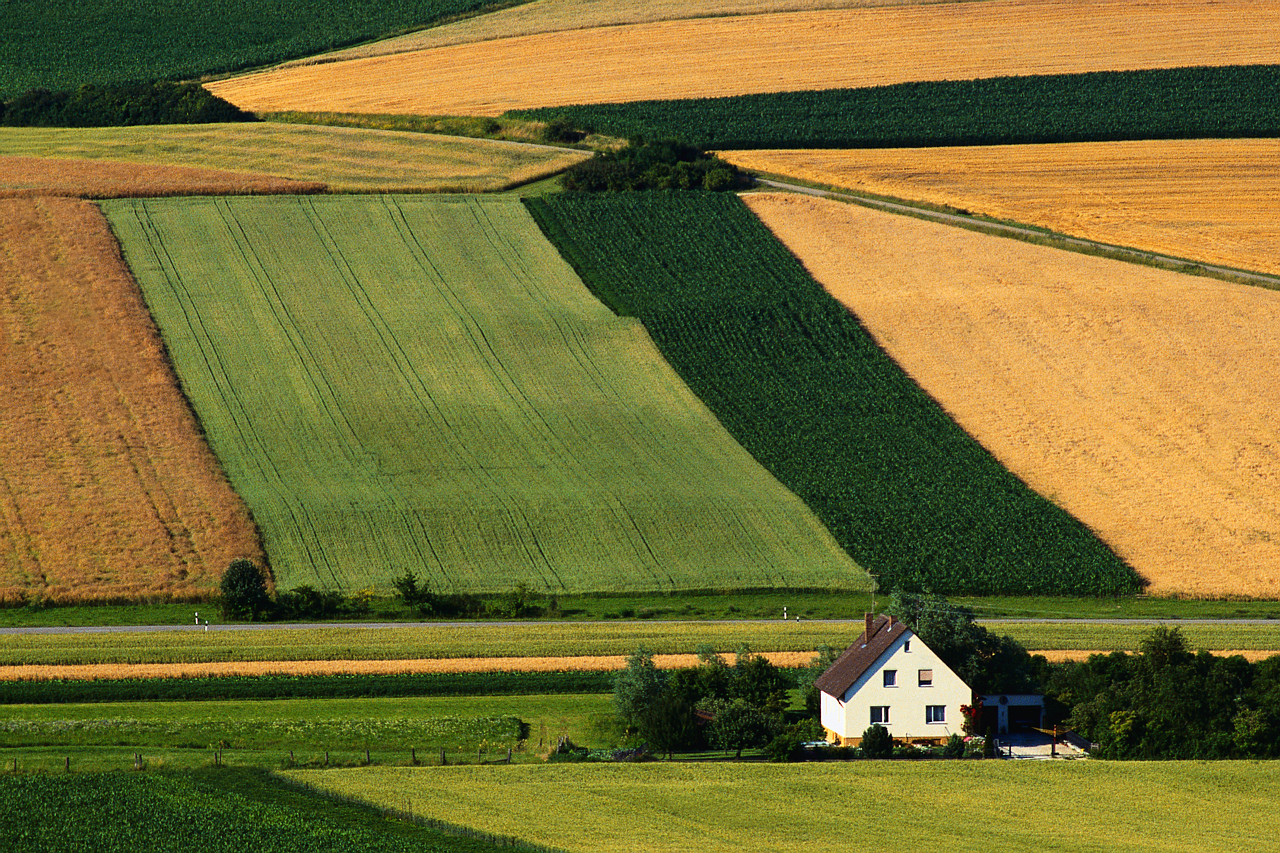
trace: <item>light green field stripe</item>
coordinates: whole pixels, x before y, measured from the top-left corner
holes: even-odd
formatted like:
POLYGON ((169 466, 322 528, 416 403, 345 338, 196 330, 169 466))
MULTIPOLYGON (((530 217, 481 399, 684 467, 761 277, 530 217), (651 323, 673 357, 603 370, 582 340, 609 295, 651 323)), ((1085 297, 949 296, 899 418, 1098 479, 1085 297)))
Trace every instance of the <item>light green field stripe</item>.
POLYGON ((1224 852, 1273 849, 1280 834, 1280 778, 1268 762, 1021 762, 997 761, 877 762, 782 764, 701 763, 418 768, 360 768, 335 771, 288 771, 280 775, 322 789, 454 824, 506 835, 576 853, 682 853, 693 850, 703 853, 843 853, 853 846, 891 853, 945 850, 1021 853, 1030 850, 1081 851, 1224 852))
POLYGON ((739 447, 666 365, 637 321, 617 317, 591 296, 514 198, 376 196, 137 200, 103 203, 164 334, 180 377, 230 478, 255 515, 280 586, 389 587, 392 578, 411 568, 443 590, 502 591, 522 582, 547 591, 623 591, 779 587, 866 589, 871 580, 840 551, 812 514, 739 447))

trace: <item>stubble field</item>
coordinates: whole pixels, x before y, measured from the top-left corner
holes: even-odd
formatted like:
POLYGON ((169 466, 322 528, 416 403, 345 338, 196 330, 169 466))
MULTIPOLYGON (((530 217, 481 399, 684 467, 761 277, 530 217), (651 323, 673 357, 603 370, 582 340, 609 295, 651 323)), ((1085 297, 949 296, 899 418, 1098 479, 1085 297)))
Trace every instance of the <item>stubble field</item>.
POLYGON ((0 156, 0 197, 28 197, 51 196, 95 198, 142 197, 199 194, 213 195, 317 192, 324 189, 323 183, 296 181, 263 175, 184 166, 36 156, 0 156))
POLYGON ((1212 5, 1182 0, 1153 5, 1135 0, 1106 0, 1090 4, 1086 15, 1074 0, 992 0, 977 2, 711 18, 548 33, 351 60, 270 70, 207 84, 207 89, 250 111, 317 111, 497 115, 511 109, 652 99, 712 97, 752 93, 879 85, 911 81, 1148 68, 1274 62, 1280 29, 1280 9, 1265 0, 1230 0, 1212 5))
POLYGON ((1280 194, 1280 139, 1203 139, 907 149, 733 151, 721 155, 742 167, 870 193, 960 208, 976 213, 1021 222, 1108 244, 1130 246, 1182 258, 1254 271, 1280 273, 1280 219, 1276 212, 1280 194))
MULTIPOLYGON (((333 192, 487 192, 500 190, 553 174, 590 156, 580 151, 518 145, 500 141, 456 138, 417 133, 276 123, 242 123, 108 128, 0 128, 0 157, 50 157, 185 167, 197 162, 203 168, 249 173, 240 177, 246 192, 271 191, 270 186, 259 189, 265 176, 323 185, 333 192)), ((204 193, 200 183, 193 183, 188 194, 204 193)), ((121 196, 125 193, 95 193, 90 184, 88 194, 121 196)), ((13 179, 0 176, 0 189, 13 179)))
POLYGON ((230 560, 240 557, 262 559, 256 532, 243 504, 229 488, 170 372, 159 337, 139 293, 121 261, 106 222, 90 203, 66 199, 11 199, 0 201, 0 464, 0 600, 178 599, 210 595, 230 560))
POLYGON ((1274 414, 1280 407, 1280 348, 1271 332, 1280 322, 1280 294, 1023 244, 835 202, 764 194, 748 197, 750 205, 825 287, 857 314, 884 347, 952 416, 1019 477, 1086 523, 1147 579, 1153 594, 1280 597, 1279 439, 1274 414))

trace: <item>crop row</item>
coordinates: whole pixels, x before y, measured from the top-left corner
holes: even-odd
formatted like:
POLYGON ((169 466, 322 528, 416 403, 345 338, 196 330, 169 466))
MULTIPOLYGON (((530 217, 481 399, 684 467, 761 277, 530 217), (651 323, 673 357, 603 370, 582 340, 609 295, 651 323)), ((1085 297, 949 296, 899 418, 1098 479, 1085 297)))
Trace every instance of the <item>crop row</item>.
POLYGON ((1280 134, 1280 65, 1253 65, 990 78, 960 81, 916 82, 876 87, 791 92, 702 99, 658 100, 513 111, 508 115, 547 121, 562 119, 576 127, 614 136, 674 139, 706 149, 940 146, 1179 138, 1275 137, 1280 134))
POLYGON ((13 853, 57 853, 86 850, 102 853, 185 853, 194 849, 211 853, 293 853, 315 850, 343 853, 368 850, 478 853, 498 848, 481 837, 453 838, 433 829, 394 824, 365 809, 358 809, 284 788, 259 773, 223 770, 219 772, 176 773, 104 773, 0 777, 0 794, 6 806, 0 813, 0 848, 13 853))
POLYGON ((735 196, 717 194, 637 193, 613 196, 565 196, 527 201, 539 223, 596 293, 620 313, 640 317, 668 361, 748 451, 808 504, 852 557, 876 576, 882 589, 910 588, 949 593, 1121 594, 1140 589, 1140 578, 1079 522, 1025 486, 976 443, 883 352, 857 320, 823 290, 735 196))
POLYGON ((11 95, 32 88, 71 89, 87 83, 148 82, 161 79, 182 79, 283 61, 374 38, 493 5, 487 0, 398 0, 380 3, 351 3, 340 0, 301 0, 287 4, 264 4, 250 0, 210 0, 203 2, 108 0, 87 4, 66 0, 10 0, 0 18, 0 44, 23 46, 21 51, 6 51, 0 58, 0 94, 11 95))

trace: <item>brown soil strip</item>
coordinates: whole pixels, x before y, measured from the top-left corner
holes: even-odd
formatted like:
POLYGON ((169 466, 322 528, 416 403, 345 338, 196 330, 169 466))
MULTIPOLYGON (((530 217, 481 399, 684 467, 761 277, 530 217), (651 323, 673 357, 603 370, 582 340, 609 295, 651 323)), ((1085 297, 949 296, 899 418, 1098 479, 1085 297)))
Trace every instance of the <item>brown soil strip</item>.
POLYGON ((0 197, 63 196, 97 198, 119 198, 188 195, 226 195, 308 193, 324 191, 326 185, 317 181, 298 181, 264 175, 191 167, 79 159, 17 156, 0 156, 0 197))
POLYGON ((749 197, 749 204, 827 289, 855 313, 887 351, 972 435, 1029 485, 1086 523, 1147 578, 1155 595, 1280 597, 1280 376, 1280 293, 1044 248, 854 206, 804 197, 763 194, 749 197))
POLYGON ((974 2, 801 12, 663 22, 534 35, 307 66, 275 69, 207 84, 211 91, 245 109, 260 112, 295 110, 440 115, 497 115, 508 109, 572 104, 724 96, 754 93, 879 85, 913 81, 1150 68, 1275 62, 1280 33, 1280 7, 1271 0, 1224 0, 1210 4, 1195 0, 1092 0, 991 0, 974 2))
MULTIPOLYGON (((616 671, 626 667, 627 655, 604 656, 461 658, 438 659, 220 662, 181 664, 24 665, 0 667, 0 681, 71 679, 78 680, 266 675, 404 674, 474 672, 602 671, 616 671)), ((769 652, 760 654, 778 666, 795 667, 807 665, 814 659, 814 652, 769 652)), ((692 667, 699 663, 696 654, 666 654, 654 656, 655 665, 664 669, 692 667)))
POLYGON ((158 333, 102 214, 90 202, 60 198, 0 199, 0 601, 46 597, 66 601, 204 598, 213 590, 230 560, 243 556, 262 561, 256 531, 243 504, 231 490, 203 438, 172 373, 158 333))

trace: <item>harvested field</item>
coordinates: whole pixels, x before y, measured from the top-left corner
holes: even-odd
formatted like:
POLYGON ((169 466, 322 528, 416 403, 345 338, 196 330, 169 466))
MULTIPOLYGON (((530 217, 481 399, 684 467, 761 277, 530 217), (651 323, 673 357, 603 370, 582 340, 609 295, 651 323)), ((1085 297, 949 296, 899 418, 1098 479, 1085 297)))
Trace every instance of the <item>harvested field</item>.
POLYGON ((1245 270, 1280 274, 1280 139, 1206 139, 947 148, 723 152, 722 156, 741 167, 877 194, 950 206, 998 218, 1018 221, 1105 243, 1128 246, 1245 270))
MULTIPOLYGON (((236 661, 182 664, 114 664, 6 666, 0 669, 0 681, 75 679, 80 680, 276 675, 399 674, 492 672, 616 671, 626 667, 627 655, 603 656, 468 658, 386 660, 252 661, 236 661)), ((814 651, 804 652, 768 652, 759 654, 776 665, 786 667, 803 667, 814 659, 814 651)), ((662 669, 697 667, 699 662, 696 654, 654 655, 655 666, 662 669)))
POLYGON ((269 176, 181 166, 169 166, 96 160, 31 157, 0 156, 0 197, 23 197, 56 196, 99 198, 146 197, 195 194, 207 195, 300 193, 324 191, 324 183, 296 181, 269 176))
POLYGON ((266 176, 323 185, 336 192, 386 191, 425 192, 484 192, 501 190, 556 173, 590 156, 585 152, 488 140, 456 138, 417 133, 288 124, 271 122, 203 125, 75 129, 59 128, 0 128, 0 156, 55 157, 179 166, 195 164, 206 168, 249 173, 238 177, 249 191, 266 176))
POLYGON ((244 507, 223 478, 174 379, 150 315, 124 265, 105 220, 91 203, 66 199, 6 199, 0 207, 0 601, 48 598, 67 601, 206 598, 213 591, 229 561, 242 556, 263 560, 255 530, 244 507))
POLYGON ((497 115, 510 109, 655 99, 710 97, 765 92, 868 86, 911 81, 1207 65, 1274 63, 1280 30, 1280 8, 1268 0, 1226 0, 1212 5, 1190 0, 1152 4, 1139 0, 1100 0, 1083 9, 1076 0, 989 0, 985 2, 799 12, 662 22, 534 35, 307 66, 275 69, 207 84, 212 92, 247 110, 497 115))
POLYGON ((834 202, 762 193, 748 198, 750 206, 830 291, 856 314, 885 348, 953 417, 1017 475, 1088 525, 1151 582, 1151 594, 1277 598, 1280 593, 1280 447, 1275 411, 1280 410, 1280 343, 1273 333, 1280 323, 1280 294, 1045 248, 834 202))
POLYGON ((301 65, 399 53, 416 50, 553 32, 663 21, 825 9, 843 9, 937 3, 946 0, 624 0, 603 4, 595 0, 540 0, 510 8, 370 43, 289 62, 281 66, 301 65))

